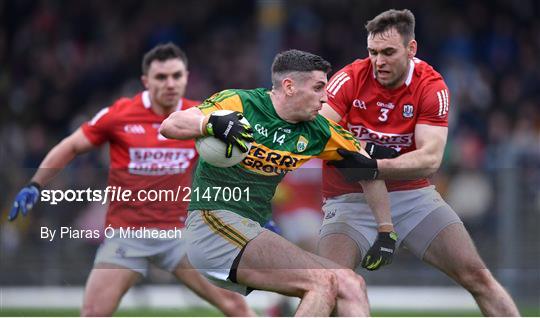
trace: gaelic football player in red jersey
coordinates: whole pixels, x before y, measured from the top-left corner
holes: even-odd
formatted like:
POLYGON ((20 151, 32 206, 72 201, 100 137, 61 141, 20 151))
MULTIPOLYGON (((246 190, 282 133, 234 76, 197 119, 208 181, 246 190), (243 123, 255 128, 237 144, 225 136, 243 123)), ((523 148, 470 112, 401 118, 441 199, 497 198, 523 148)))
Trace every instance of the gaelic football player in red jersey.
POLYGON ((403 244, 420 259, 444 272, 470 292, 485 316, 518 316, 519 312, 510 296, 486 268, 461 220, 430 183, 427 178, 439 169, 446 143, 450 97, 448 89, 441 75, 425 62, 416 58, 417 44, 414 38, 415 17, 410 10, 389 10, 378 15, 366 24, 368 58, 357 60, 335 73, 327 85, 328 102, 320 113, 340 123, 364 143, 371 158, 345 151, 339 151, 345 160, 330 162, 337 167, 325 166, 323 173, 324 181, 323 192, 326 199, 323 208, 325 215, 320 235, 319 254, 350 268, 361 264, 371 271, 390 262, 396 246, 403 244), (387 180, 394 228, 388 224, 376 224, 357 181, 376 178, 387 180))
MULTIPOLYGON (((164 138, 158 132, 161 123, 171 112, 192 107, 200 103, 184 98, 188 77, 187 58, 184 52, 173 43, 156 46, 145 55, 142 64, 142 81, 146 90, 131 98, 121 98, 111 106, 103 109, 88 122, 52 149, 47 155, 29 184, 19 191, 8 219, 14 220, 20 211, 25 215, 38 200, 41 187, 45 185, 76 156, 94 149, 108 142, 110 146, 109 188, 131 190, 133 194, 143 190, 176 190, 181 187, 181 197, 185 196, 185 191, 191 184, 191 173, 198 157, 192 140, 172 140, 164 138)), ((110 200, 105 224, 115 229, 114 237, 105 239, 98 249, 93 268, 87 281, 81 316, 109 316, 115 312, 123 296, 142 276, 146 276, 150 262, 170 272, 196 293, 220 309, 223 313, 233 316, 249 316, 255 314, 248 307, 241 295, 214 286, 193 269, 186 256, 186 240, 178 237, 166 238, 121 238, 120 229, 153 229, 162 230, 183 229, 187 211, 187 200, 169 198, 165 200, 142 200, 136 196, 123 200, 110 200)))

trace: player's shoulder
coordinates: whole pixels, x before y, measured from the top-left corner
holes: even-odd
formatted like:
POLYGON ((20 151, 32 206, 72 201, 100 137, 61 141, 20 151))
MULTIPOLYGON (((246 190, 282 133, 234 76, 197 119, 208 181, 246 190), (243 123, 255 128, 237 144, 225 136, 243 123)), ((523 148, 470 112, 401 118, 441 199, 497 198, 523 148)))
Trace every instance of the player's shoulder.
POLYGON ((223 102, 223 101, 231 98, 235 98, 239 95, 242 90, 238 89, 226 89, 215 93, 209 97, 206 101, 219 102, 223 102))
POLYGON ((365 58, 363 59, 357 59, 343 67, 335 73, 334 77, 339 75, 345 73, 351 76, 355 76, 362 73, 369 71, 370 71, 371 67, 371 64, 369 58, 365 58))
POLYGON ((186 109, 197 106, 201 104, 201 101, 184 98, 182 98, 182 109, 186 109))
POLYGON ((417 81, 419 86, 445 85, 444 79, 440 73, 436 71, 434 67, 425 61, 417 58, 413 58, 414 68, 414 72, 415 80, 417 81))
POLYGON ((351 63, 349 64, 351 71, 352 72, 356 73, 365 72, 371 70, 371 62, 369 58, 364 58, 362 59, 357 59, 351 63))
POLYGON ((234 89, 230 91, 232 91, 239 96, 244 99, 259 99, 266 98, 267 93, 267 89, 263 88, 256 88, 254 89, 234 89))
POLYGON ((311 127, 311 128, 317 131, 322 132, 326 135, 330 135, 330 128, 335 124, 332 120, 328 119, 320 114, 318 114, 315 118, 315 119, 309 122, 305 122, 308 123, 311 127))
POLYGON ((114 101, 109 108, 109 112, 114 113, 123 113, 127 111, 131 111, 140 108, 144 108, 145 104, 147 104, 149 108, 151 104, 150 99, 148 92, 144 91, 146 92, 141 92, 131 97, 121 97, 114 101))

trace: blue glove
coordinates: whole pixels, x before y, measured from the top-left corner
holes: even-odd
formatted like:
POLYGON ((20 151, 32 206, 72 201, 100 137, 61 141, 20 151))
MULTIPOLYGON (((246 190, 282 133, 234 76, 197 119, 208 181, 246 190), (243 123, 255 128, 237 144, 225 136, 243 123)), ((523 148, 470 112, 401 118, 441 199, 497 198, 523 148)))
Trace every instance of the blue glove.
POLYGON ((25 216, 38 200, 40 195, 40 186, 37 182, 32 182, 21 189, 15 198, 13 205, 8 217, 8 221, 12 221, 17 218, 20 210, 23 216, 25 216))
POLYGON ((283 234, 282 233, 282 231, 280 227, 272 220, 271 220, 267 222, 264 227, 265 228, 279 235, 283 234))

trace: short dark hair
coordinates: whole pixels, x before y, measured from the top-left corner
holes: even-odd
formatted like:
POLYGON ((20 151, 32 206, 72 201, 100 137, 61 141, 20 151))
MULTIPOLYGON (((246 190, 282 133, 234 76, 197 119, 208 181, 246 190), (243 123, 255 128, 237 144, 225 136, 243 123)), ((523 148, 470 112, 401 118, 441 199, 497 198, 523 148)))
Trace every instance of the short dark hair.
POLYGON ((292 72, 301 72, 322 71, 328 74, 331 70, 331 64, 320 56, 300 50, 292 49, 277 54, 273 61, 271 69, 272 75, 272 83, 275 88, 279 86, 279 75, 281 75, 292 72))
POLYGON ((151 63, 155 60, 161 61, 165 61, 170 59, 174 59, 178 58, 184 63, 187 69, 188 64, 188 60, 186 55, 183 50, 182 50, 172 42, 169 42, 165 44, 160 44, 156 46, 146 53, 143 58, 142 65, 142 73, 146 75, 148 72, 151 63))
POLYGON ((411 40, 415 38, 415 18, 412 12, 408 9, 400 10, 391 9, 381 13, 371 20, 366 23, 366 30, 368 31, 368 35, 375 35, 389 30, 394 27, 398 33, 403 37, 405 46, 411 40))

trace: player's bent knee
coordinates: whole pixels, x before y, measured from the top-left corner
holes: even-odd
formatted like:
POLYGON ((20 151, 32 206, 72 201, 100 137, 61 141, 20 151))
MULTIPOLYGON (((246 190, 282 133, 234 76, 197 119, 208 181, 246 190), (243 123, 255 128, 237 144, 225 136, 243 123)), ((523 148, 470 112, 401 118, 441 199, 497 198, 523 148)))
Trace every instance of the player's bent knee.
POLYGON ((487 268, 475 268, 464 270, 458 273, 457 279, 460 284, 470 292, 474 295, 485 292, 492 288, 494 285, 494 278, 491 273, 487 268))

